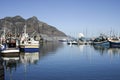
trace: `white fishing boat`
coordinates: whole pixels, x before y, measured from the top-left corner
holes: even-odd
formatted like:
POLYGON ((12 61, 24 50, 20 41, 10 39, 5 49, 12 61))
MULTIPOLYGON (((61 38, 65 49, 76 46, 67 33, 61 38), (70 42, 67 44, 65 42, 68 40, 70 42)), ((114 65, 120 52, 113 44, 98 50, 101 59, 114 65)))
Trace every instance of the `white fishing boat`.
POLYGON ((1 42, 0 49, 1 53, 19 53, 19 49, 16 45, 16 39, 12 37, 11 36, 8 40, 5 36, 5 30, 4 28, 4 33, 2 37, 1 35, 1 42))
POLYGON ((78 45, 78 42, 75 40, 70 40, 72 41, 68 41, 67 44, 70 45, 78 45))
POLYGON ((114 39, 110 39, 110 37, 108 40, 110 44, 110 47, 113 48, 120 48, 120 39, 118 38, 114 39))
POLYGON ((108 46, 109 48, 110 44, 108 40, 108 37, 102 34, 99 34, 101 35, 93 40, 93 45, 100 46, 106 46, 104 47, 108 46))
POLYGON ((39 41, 36 41, 34 38, 30 37, 29 36, 26 32, 26 24, 24 27, 24 34, 23 32, 22 36, 20 40, 20 43, 19 48, 20 46, 20 51, 25 52, 38 52, 39 50, 39 41))
POLYGON ((102 46, 109 46, 110 43, 106 40, 106 41, 93 42, 93 45, 102 46))

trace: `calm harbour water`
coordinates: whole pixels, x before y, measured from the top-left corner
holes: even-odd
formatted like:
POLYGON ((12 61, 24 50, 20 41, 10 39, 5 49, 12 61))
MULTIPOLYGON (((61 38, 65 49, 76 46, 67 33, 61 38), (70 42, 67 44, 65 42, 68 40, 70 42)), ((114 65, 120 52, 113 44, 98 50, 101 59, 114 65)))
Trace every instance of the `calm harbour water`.
MULTIPOLYGON (((4 60, 3 64, 4 66, 4 76, 5 80, 120 80, 120 49, 113 48, 113 49, 110 48, 96 47, 88 45, 78 45, 80 46, 74 45, 70 46, 70 45, 59 43, 50 43, 46 44, 42 45, 44 46, 40 46, 40 52, 32 53, 20 53, 20 55, 19 56, 11 57, 17 59, 10 61, 4 60)), ((4 59, 5 59, 5 57, 1 57, 4 59)))

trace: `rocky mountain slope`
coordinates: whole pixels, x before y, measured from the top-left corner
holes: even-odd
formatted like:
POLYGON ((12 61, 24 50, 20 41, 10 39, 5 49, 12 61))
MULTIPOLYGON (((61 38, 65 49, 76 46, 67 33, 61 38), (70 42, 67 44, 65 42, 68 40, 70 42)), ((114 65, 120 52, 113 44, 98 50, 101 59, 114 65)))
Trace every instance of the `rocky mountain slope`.
POLYGON ((56 28, 52 26, 47 24, 47 23, 42 22, 37 19, 38 18, 34 16, 30 18, 26 19, 25 19, 20 16, 17 16, 13 17, 6 17, 2 19, 0 19, 0 30, 3 30, 4 28, 5 27, 7 31, 8 32, 12 34, 15 34, 13 33, 17 32, 17 34, 21 34, 23 31, 25 23, 27 26, 27 33, 29 33, 31 35, 41 34, 46 35, 50 37, 50 36, 65 37, 66 35, 66 34, 60 31, 56 28))

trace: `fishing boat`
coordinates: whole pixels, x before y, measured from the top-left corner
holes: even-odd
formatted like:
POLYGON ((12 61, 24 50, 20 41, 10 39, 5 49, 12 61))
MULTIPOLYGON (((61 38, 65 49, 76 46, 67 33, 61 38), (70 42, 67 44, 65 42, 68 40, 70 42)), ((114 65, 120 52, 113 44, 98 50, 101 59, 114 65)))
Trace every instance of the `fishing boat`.
POLYGON ((109 43, 110 43, 110 47, 115 48, 120 48, 120 39, 116 38, 117 39, 108 39, 109 43))
POLYGON ((39 50, 39 41, 36 41, 34 38, 30 37, 29 36, 26 32, 26 24, 24 27, 24 32, 21 37, 20 42, 20 46, 19 44, 20 50, 20 51, 25 52, 38 52, 39 50))
POLYGON ((110 44, 108 40, 107 36, 106 36, 102 34, 101 35, 93 40, 93 45, 102 46, 108 46, 108 48, 110 44))
POLYGON ((107 41, 103 41, 95 42, 94 40, 93 45, 102 46, 109 46, 110 43, 106 40, 107 41))
POLYGON ((71 40, 66 43, 69 45, 78 45, 78 42, 75 40, 71 40))
POLYGON ((0 52, 3 53, 7 53, 5 54, 10 53, 19 53, 19 49, 17 45, 16 46, 17 42, 17 39, 14 37, 8 37, 8 39, 5 35, 5 30, 4 28, 4 33, 2 37, 1 35, 1 39, 0 52))
MULTIPOLYGON (((6 49, 1 49, 1 53, 7 53, 5 54, 10 53, 19 53, 19 49, 17 48, 4 48, 6 49)), ((4 46, 3 44, 2 46, 4 46)))

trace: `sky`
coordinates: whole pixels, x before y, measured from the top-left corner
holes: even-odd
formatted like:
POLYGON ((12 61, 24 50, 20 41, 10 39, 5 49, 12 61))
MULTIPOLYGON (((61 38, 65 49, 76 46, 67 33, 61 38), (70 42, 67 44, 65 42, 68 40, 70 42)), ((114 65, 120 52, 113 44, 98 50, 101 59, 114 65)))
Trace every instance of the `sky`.
POLYGON ((78 36, 78 33, 82 33, 86 36, 99 36, 100 33, 104 33, 108 35, 111 31, 115 33, 116 34, 120 34, 120 0, 0 0, 0 19, 5 17, 8 16, 13 17, 17 15, 19 15, 24 18, 26 19, 32 17, 32 16, 36 16, 39 20, 44 22, 50 25, 54 26, 61 31, 69 35, 76 37, 78 36))

